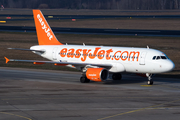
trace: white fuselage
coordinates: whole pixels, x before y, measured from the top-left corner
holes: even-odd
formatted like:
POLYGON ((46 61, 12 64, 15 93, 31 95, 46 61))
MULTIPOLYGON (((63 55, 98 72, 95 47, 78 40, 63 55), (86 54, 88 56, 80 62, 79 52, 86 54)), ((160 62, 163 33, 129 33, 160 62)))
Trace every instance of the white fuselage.
POLYGON ((121 77, 121 72, 139 73, 144 73, 139 75, 148 77, 148 86, 153 84, 152 78, 152 74, 167 72, 173 70, 175 66, 173 62, 162 52, 157 50, 146 48, 137 48, 123 47, 101 46, 96 46, 76 45, 65 45, 60 42, 56 37, 50 27, 45 18, 40 10, 33 10, 33 14, 36 28, 37 36, 39 45, 33 46, 29 49, 15 48, 9 48, 11 49, 20 50, 31 51, 51 61, 31 60, 27 60, 9 59, 5 57, 7 64, 9 61, 24 62, 30 62, 34 64, 43 64, 47 63, 56 65, 57 66, 66 66, 78 69, 78 70, 82 71, 82 75, 80 78, 80 83, 86 83, 90 82, 90 80, 99 82, 101 81, 105 81, 109 78, 115 80, 121 80, 122 76, 121 77))
POLYGON ((162 52, 157 50, 145 48, 140 48, 120 47, 91 46, 75 45, 36 45, 38 46, 33 46, 29 49, 38 50, 43 50, 46 52, 42 54, 38 53, 36 53, 43 57, 56 62, 65 62, 86 63, 107 64, 111 64, 112 66, 109 70, 109 72, 122 72, 143 73, 159 73, 171 71, 174 67, 175 66, 173 62, 162 52))

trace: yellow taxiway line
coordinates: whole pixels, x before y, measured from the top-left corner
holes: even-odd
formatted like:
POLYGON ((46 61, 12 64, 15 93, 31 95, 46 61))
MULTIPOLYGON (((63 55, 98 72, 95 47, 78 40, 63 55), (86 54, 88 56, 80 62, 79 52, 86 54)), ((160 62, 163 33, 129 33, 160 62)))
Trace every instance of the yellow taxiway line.
POLYGON ((130 111, 118 114, 112 115, 113 116, 109 116, 102 118, 96 120, 103 120, 115 117, 123 115, 132 113, 144 110, 151 108, 154 109, 163 108, 159 106, 164 105, 169 103, 173 103, 179 101, 180 101, 180 99, 172 101, 169 102, 156 105, 143 108, 142 108, 135 110, 130 111))

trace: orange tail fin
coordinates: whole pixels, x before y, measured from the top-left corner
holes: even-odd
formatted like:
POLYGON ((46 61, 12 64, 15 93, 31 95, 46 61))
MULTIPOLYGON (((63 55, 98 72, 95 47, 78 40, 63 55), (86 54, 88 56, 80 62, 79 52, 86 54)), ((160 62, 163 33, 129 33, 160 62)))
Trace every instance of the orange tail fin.
POLYGON ((33 10, 34 19, 35 23, 36 29, 38 40, 39 45, 63 45, 63 44, 59 42, 51 29, 45 18, 40 10, 33 10))

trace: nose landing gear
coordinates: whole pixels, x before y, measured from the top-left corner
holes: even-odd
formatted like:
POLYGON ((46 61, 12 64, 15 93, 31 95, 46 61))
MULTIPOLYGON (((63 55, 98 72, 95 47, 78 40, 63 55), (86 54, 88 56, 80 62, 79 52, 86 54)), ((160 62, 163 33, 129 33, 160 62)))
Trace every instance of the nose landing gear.
POLYGON ((153 85, 153 81, 151 77, 152 77, 152 74, 148 73, 146 73, 146 75, 148 78, 148 83, 146 84, 151 85, 153 85))

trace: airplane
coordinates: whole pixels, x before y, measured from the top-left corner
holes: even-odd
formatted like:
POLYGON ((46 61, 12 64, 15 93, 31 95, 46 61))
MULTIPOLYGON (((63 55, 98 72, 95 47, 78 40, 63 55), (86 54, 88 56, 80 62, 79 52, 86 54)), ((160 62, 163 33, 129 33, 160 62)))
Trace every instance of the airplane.
POLYGON ((103 82, 108 80, 109 78, 115 80, 121 80, 122 76, 121 74, 125 72, 129 73, 144 74, 148 79, 147 85, 153 85, 152 75, 154 74, 168 72, 174 69, 175 65, 164 53, 158 50, 150 49, 147 45, 147 48, 139 48, 123 47, 101 46, 89 46, 84 44, 82 45, 69 45, 60 43, 54 34, 45 18, 40 10, 33 10, 33 13, 36 29, 38 40, 39 45, 32 46, 30 49, 14 48, 8 48, 14 50, 23 50, 30 51, 47 59, 51 61, 27 60, 9 59, 5 57, 7 63, 10 61, 26 62, 30 62, 34 64, 47 64, 45 63, 53 64, 57 66, 65 66, 73 68, 82 71, 82 75, 80 79, 80 83, 89 83, 90 81, 103 82))

